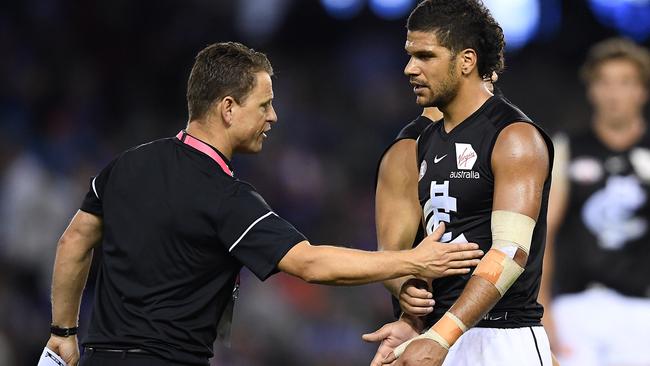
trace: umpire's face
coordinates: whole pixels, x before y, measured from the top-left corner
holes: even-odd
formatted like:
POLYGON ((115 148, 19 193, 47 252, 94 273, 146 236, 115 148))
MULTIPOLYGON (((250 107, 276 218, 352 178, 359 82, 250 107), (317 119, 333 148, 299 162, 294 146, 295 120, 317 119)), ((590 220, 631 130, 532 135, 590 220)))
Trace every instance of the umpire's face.
POLYGON ((277 121, 277 116, 272 105, 273 94, 271 76, 265 72, 258 72, 256 75, 256 83, 254 88, 240 104, 235 103, 232 112, 232 123, 234 142, 234 151, 242 153, 254 153, 258 152, 262 149, 263 141, 267 137, 266 133, 271 129, 271 125, 277 121))

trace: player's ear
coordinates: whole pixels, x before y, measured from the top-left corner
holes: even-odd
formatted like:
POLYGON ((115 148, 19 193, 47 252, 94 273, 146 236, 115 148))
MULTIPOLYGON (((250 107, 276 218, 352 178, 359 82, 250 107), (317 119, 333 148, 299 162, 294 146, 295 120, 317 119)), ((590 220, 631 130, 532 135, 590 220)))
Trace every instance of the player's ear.
POLYGON ((461 51, 458 55, 460 63, 460 68, 463 75, 466 76, 470 75, 477 66, 478 57, 476 51, 470 48, 468 48, 461 51))
POLYGON ((226 96, 216 103, 218 104, 217 108, 223 121, 228 127, 232 125, 234 117, 234 109, 237 104, 233 97, 229 96, 226 96))

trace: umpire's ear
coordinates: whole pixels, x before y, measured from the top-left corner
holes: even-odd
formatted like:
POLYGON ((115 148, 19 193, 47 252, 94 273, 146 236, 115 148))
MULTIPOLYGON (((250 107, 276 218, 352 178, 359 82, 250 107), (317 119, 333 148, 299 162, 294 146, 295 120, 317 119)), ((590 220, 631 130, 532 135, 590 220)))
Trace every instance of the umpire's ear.
POLYGON ((233 123, 233 119, 234 109, 237 104, 234 98, 230 96, 226 96, 217 103, 216 108, 226 126, 226 127, 230 127, 233 123))

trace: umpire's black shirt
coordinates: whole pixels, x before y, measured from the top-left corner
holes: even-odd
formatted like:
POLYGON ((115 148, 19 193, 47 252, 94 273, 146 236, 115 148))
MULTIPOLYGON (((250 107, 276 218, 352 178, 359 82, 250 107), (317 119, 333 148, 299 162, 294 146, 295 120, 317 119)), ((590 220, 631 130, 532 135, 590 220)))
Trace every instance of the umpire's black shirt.
POLYGON ((227 159, 215 149, 182 132, 177 137, 158 140, 131 149, 118 156, 92 180, 81 210, 103 217, 102 263, 98 275, 92 319, 83 345, 108 348, 139 348, 180 363, 190 365, 206 365, 216 337, 218 322, 231 297, 242 264, 263 281, 277 271, 277 264, 290 248, 306 238, 290 224, 276 215, 252 186, 233 177, 227 159))

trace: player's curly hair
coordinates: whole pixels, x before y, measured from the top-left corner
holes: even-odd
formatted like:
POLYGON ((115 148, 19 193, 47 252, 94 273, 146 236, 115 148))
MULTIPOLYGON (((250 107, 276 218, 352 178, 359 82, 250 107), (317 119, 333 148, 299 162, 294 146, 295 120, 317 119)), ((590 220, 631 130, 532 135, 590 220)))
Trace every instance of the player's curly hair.
POLYGON ((500 73, 504 67, 504 54, 505 42, 502 28, 498 24, 480 0, 423 0, 411 13, 407 22, 407 30, 412 31, 419 31, 434 32, 439 43, 450 50, 455 54, 465 49, 470 48, 476 51, 478 58, 478 73, 484 79, 490 79, 493 72, 500 73))
POLYGON ((239 103, 243 103, 248 94, 255 86, 256 80, 255 73, 264 71, 273 76, 273 69, 266 55, 237 42, 214 43, 201 50, 196 57, 187 85, 187 100, 190 120, 199 119, 204 116, 214 101, 227 96, 231 96, 239 103))

